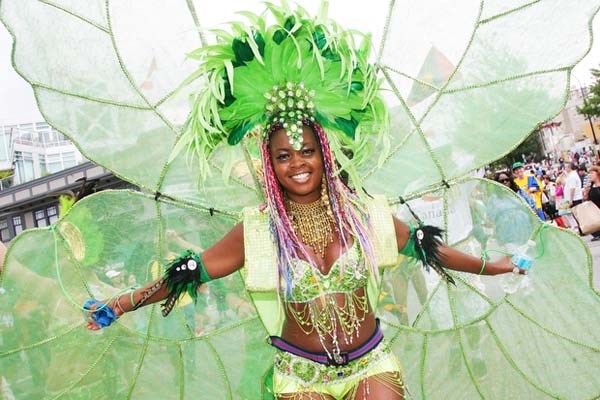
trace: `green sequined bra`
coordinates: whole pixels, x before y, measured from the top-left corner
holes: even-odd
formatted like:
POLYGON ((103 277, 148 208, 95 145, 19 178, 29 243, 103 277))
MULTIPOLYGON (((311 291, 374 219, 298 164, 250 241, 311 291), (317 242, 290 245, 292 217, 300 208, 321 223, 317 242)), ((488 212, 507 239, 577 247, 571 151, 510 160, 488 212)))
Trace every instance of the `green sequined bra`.
MULTIPOLYGON (((364 265, 364 258, 357 242, 355 240, 354 244, 335 261, 327 274, 321 273, 318 269, 312 268, 310 264, 304 260, 297 260, 294 266, 294 274, 296 283, 286 297, 287 301, 299 303, 311 301, 324 294, 337 293, 350 293, 366 286, 368 282, 369 274, 368 270, 364 265)), ((283 281, 281 287, 285 287, 283 281)))

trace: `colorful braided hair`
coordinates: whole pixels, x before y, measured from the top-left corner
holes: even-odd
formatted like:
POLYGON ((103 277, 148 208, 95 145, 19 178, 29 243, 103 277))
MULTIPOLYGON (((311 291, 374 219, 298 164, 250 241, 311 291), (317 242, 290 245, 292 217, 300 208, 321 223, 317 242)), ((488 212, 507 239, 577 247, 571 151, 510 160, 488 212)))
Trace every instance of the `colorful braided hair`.
MULTIPOLYGON (((323 159, 324 173, 329 195, 329 200, 340 242, 342 248, 349 248, 345 232, 349 233, 354 239, 358 240, 368 266, 377 278, 378 272, 374 249, 370 239, 371 226, 367 209, 356 193, 346 186, 338 174, 338 169, 323 129, 318 123, 304 118, 303 125, 311 128, 320 146, 323 159)), ((267 204, 270 211, 271 231, 277 245, 278 263, 278 268, 280 276, 285 278, 286 285, 285 290, 286 297, 291 296, 294 282, 291 275, 290 267, 300 258, 304 258, 316 269, 315 263, 302 246, 292 226, 286 210, 282 190, 275 174, 269 148, 270 138, 277 131, 283 128, 282 124, 277 123, 270 127, 261 144, 261 156, 264 169, 264 188, 267 204)))

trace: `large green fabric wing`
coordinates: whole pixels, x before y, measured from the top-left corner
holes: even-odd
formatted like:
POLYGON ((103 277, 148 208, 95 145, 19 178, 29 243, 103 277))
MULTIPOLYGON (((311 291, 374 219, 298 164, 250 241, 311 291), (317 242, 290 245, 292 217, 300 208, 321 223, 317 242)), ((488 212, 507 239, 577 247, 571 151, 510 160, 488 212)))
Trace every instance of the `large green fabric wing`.
MULTIPOLYGON (((600 360, 600 293, 593 288, 591 254, 582 240, 571 232, 542 224, 522 199, 503 186, 483 179, 465 179, 452 188, 433 193, 410 202, 415 212, 428 222, 446 228, 448 242, 458 249, 476 255, 487 249, 492 259, 501 256, 489 250, 508 251, 526 245, 530 238, 536 243, 527 253, 536 260, 528 277, 517 277, 512 274, 497 276, 484 276, 451 272, 457 283, 456 287, 440 280, 437 274, 424 272, 413 260, 404 259, 397 267, 387 270, 384 276, 378 312, 385 328, 386 337, 391 338, 394 350, 401 358, 409 389, 414 399, 594 399, 600 397, 600 379, 594 371, 600 360)), ((405 206, 399 206, 399 215, 411 219, 405 206)))
POLYGON ((129 286, 149 282, 164 273, 163 260, 179 255, 187 248, 202 249, 208 247, 230 229, 237 220, 232 216, 166 202, 156 202, 153 197, 130 191, 105 191, 85 198, 50 228, 27 230, 11 244, 2 278, 1 314, 15 323, 3 328, 0 355, 0 373, 6 398, 31 399, 61 398, 78 399, 161 398, 201 399, 238 398, 256 399, 262 395, 260 381, 270 367, 272 350, 265 342, 266 334, 247 294, 239 273, 202 286, 200 299, 196 305, 186 296, 167 319, 162 317, 158 305, 144 308, 99 333, 87 332, 82 323, 84 314, 80 307, 88 298, 105 299, 121 292, 129 286))
MULTIPOLYGON (((164 260, 188 247, 208 248, 236 223, 241 208, 260 204, 262 196, 252 167, 255 150, 246 142, 240 147, 219 147, 210 158, 214 173, 202 181, 193 159, 188 159, 178 139, 189 109, 188 95, 206 84, 201 77, 181 91, 180 86, 196 66, 184 57, 190 50, 211 43, 207 28, 229 20, 241 8, 259 12, 265 7, 256 1, 213 5, 191 0, 146 3, 102 0, 1 0, 0 17, 15 39, 13 58, 16 69, 31 84, 44 117, 53 126, 73 139, 84 155, 140 187, 148 194, 123 191, 101 192, 82 201, 50 228, 26 231, 12 242, 1 278, 0 385, 4 398, 131 398, 258 399, 264 394, 260 382, 268 371, 272 350, 264 341, 266 335, 237 274, 206 285, 198 305, 183 301, 170 318, 163 319, 154 305, 122 318, 114 327, 94 333, 84 330, 79 307, 88 297, 106 298, 133 284, 146 284, 162 272, 164 260)), ((413 2, 405 0, 369 4, 370 18, 365 18, 366 7, 349 7, 347 2, 331 2, 331 16, 350 28, 373 32, 377 66, 392 117, 391 141, 374 143, 372 152, 387 156, 362 166, 363 183, 370 192, 408 200, 425 221, 447 228, 448 242, 476 256, 484 249, 511 249, 534 238, 539 255, 527 287, 505 296, 502 277, 484 278, 456 275, 457 287, 450 287, 406 261, 386 272, 378 311, 387 335, 402 362, 407 385, 413 398, 555 398, 590 399, 600 396, 600 383, 594 371, 599 363, 599 295, 591 286, 591 256, 578 237, 556 228, 542 228, 520 198, 493 183, 463 176, 513 149, 539 123, 555 115, 566 101, 571 67, 588 51, 591 39, 589 24, 600 5, 600 0, 413 2)), ((403 206, 398 207, 401 217, 410 218, 403 206)))
POLYGON ((392 111, 392 150, 386 161, 363 169, 367 188, 394 198, 400 195, 406 198, 453 182, 472 170, 485 166, 515 148, 536 126, 558 114, 565 104, 570 88, 569 76, 573 67, 588 51, 591 45, 590 20, 600 6, 599 1, 512 1, 506 2, 469 0, 450 5, 434 1, 419 2, 399 1, 391 3, 377 62, 387 91, 387 102, 392 111))
POLYGON ((188 159, 188 153, 176 149, 182 126, 189 112, 189 94, 204 84, 202 78, 178 91, 182 83, 195 69, 195 63, 186 59, 186 55, 203 43, 193 2, 154 2, 151 7, 141 7, 135 2, 90 1, 84 6, 78 1, 26 1, 4 1, 0 3, 2 20, 15 39, 13 61, 15 68, 32 86, 41 112, 51 125, 71 138, 85 156, 112 171, 118 176, 149 192, 159 192, 182 201, 227 210, 239 210, 245 206, 258 203, 261 197, 245 164, 245 159, 240 147, 218 149, 212 157, 213 174, 200 183, 196 161, 188 159), (225 178, 220 171, 232 171, 225 178))

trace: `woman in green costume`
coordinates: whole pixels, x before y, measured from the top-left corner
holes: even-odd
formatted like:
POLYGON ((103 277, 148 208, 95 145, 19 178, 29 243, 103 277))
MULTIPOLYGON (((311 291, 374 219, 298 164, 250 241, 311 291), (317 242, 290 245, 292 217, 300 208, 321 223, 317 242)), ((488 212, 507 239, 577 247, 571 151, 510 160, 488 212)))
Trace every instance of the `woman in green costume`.
MULTIPOLYGON (((190 54, 201 64, 195 76, 201 78, 188 124, 182 123, 190 108, 178 104, 180 76, 164 55, 148 65, 174 79, 147 85, 136 56, 148 49, 130 29, 180 28, 165 12, 140 13, 136 2, 99 0, 89 3, 1 0, 0 13, 19 39, 14 60, 34 86, 48 122, 73 136, 91 158, 144 189, 147 193, 103 192, 86 199, 51 228, 27 232, 11 247, 2 281, 10 297, 41 298, 50 311, 69 294, 79 302, 88 297, 107 298, 111 292, 95 282, 94 272, 104 278, 104 266, 125 262, 127 271, 151 264, 158 275, 134 274, 143 284, 161 275, 164 256, 179 251, 165 230, 174 229, 199 247, 172 264, 166 277, 108 302, 116 315, 163 298, 167 315, 182 291, 214 293, 215 283, 197 285, 240 268, 239 274, 217 281, 247 302, 242 277, 265 329, 255 315, 211 328, 199 314, 216 315, 198 304, 194 321, 188 320, 189 298, 167 321, 155 317, 155 306, 136 313, 142 323, 137 328, 131 315, 101 333, 82 332, 78 313, 62 311, 44 335, 38 318, 19 317, 41 334, 22 340, 15 329, 0 352, 0 369, 18 398, 89 398, 94 387, 94 398, 172 398, 179 390, 179 398, 259 398, 259 377, 274 364, 274 390, 279 398, 410 398, 402 379, 418 398, 594 398, 598 391, 590 375, 598 356, 595 324, 598 297, 585 282, 582 244, 555 229, 539 230, 549 244, 527 290, 497 299, 478 292, 461 274, 452 273, 458 288, 425 274, 429 295, 417 316, 408 298, 408 325, 394 325, 396 315, 380 313, 387 340, 382 341, 375 316, 381 268, 396 263, 399 249, 430 264, 489 274, 511 270, 507 259, 491 264, 455 252, 437 242, 435 229, 396 223, 385 200, 367 195, 362 187, 398 202, 438 190, 447 207, 466 172, 509 150, 536 123, 552 115, 553 104, 562 103, 560 76, 568 77, 583 28, 598 1, 578 0, 513 4, 484 1, 448 5, 438 13, 441 24, 429 24, 440 4, 431 4, 418 24, 446 38, 453 15, 468 10, 475 12, 461 20, 468 40, 452 49, 450 71, 439 80, 429 79, 428 58, 438 67, 448 66, 434 48, 430 57, 402 44, 405 39, 427 37, 403 30, 410 24, 405 2, 390 2, 378 57, 369 58, 368 37, 358 46, 359 34, 347 32, 320 14, 317 19, 268 4, 271 27, 264 16, 244 14, 252 24, 234 23, 232 33, 217 31, 217 40, 190 54), (37 289, 46 283, 31 273, 25 277, 13 266, 20 257, 67 284, 49 296, 37 289), (174 153, 188 148, 197 152, 201 174, 174 153), (529 48, 514 24, 520 19, 544 34, 529 36, 529 48), (215 247, 213 238, 229 230, 242 207, 256 205, 244 211, 241 223, 215 247), (559 32, 564 43, 559 54, 548 52, 551 32, 559 32), (23 361, 43 372, 32 383, 23 378, 23 361), (33 362, 37 354, 50 354, 51 374, 33 362), (393 124, 380 97, 388 90, 394 91, 390 104, 393 124), (237 190, 225 188, 220 176, 233 178, 237 190), (148 246, 146 251, 130 251, 139 241, 148 246), (234 171, 231 165, 239 161, 250 168, 234 171), (276 348, 264 344, 265 330, 276 348), (541 29, 540 20, 560 29, 541 29), (149 16, 169 17, 151 24, 149 16), (30 57, 41 54, 38 69, 30 57), (552 94, 550 105, 539 94, 552 94), (407 367, 401 376, 399 360, 407 367), (254 181, 259 190, 246 187, 254 181)), ((476 255, 489 249, 457 236, 455 227, 471 225, 468 215, 446 225, 448 241, 476 255)), ((209 19, 189 1, 180 1, 190 23, 209 19)), ((166 48, 188 51, 195 46, 179 39, 166 48)), ((490 186, 500 194, 513 195, 498 185, 479 183, 477 193, 490 186)), ((88 327, 94 329, 106 322, 97 311, 88 327)), ((395 270, 388 268, 385 285, 404 290, 387 279, 395 270)), ((498 279, 481 279, 491 290, 498 279)))
MULTIPOLYGON (((383 200, 378 198, 362 200, 335 175, 335 166, 324 132, 316 122, 304 117, 301 133, 293 137, 280 121, 267 129, 264 183, 269 205, 260 209, 245 210, 243 222, 238 224, 216 244, 202 253, 189 254, 173 262, 164 277, 132 293, 117 298, 108 304, 118 317, 141 306, 164 300, 163 314, 168 314, 181 293, 191 290, 193 295, 201 283, 226 276, 245 266, 246 285, 250 292, 264 293, 271 282, 283 307, 280 317, 267 308, 260 313, 271 336, 271 344, 277 348, 274 371, 274 393, 281 399, 403 399, 405 394, 399 362, 383 340, 375 313, 370 283, 377 278, 379 268, 395 263, 400 248, 405 255, 421 258, 450 280, 440 266, 473 273, 496 274, 511 272, 515 268, 507 258, 488 263, 445 246, 438 239, 439 232, 427 226, 409 227, 394 217, 383 200), (282 258, 286 264, 283 269, 277 267, 282 258), (293 240, 288 248, 282 241, 293 240)), ((101 329, 93 318, 86 326, 92 330, 101 329)))

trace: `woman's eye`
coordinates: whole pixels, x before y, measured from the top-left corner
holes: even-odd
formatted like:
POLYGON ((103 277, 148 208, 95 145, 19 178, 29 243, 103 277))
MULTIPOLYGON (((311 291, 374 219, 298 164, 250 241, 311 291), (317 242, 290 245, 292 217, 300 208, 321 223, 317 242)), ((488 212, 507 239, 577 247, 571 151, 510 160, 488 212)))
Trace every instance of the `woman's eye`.
POLYGON ((281 154, 277 156, 276 159, 281 161, 285 161, 285 160, 289 159, 289 154, 281 154))
POLYGON ((313 149, 304 149, 303 151, 303 155, 310 155, 314 154, 315 150, 313 149))

